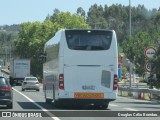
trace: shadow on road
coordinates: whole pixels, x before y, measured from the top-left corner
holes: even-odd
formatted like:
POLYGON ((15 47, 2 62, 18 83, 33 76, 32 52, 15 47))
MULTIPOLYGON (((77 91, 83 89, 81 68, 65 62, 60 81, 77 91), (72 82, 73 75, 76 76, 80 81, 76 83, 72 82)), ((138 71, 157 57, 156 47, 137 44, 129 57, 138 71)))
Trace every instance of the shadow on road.
MULTIPOLYGON (((36 102, 36 104, 37 104, 44 108, 44 109, 51 110, 109 110, 111 109, 106 109, 98 107, 94 107, 93 105, 81 106, 71 106, 73 105, 67 106, 55 107, 54 104, 54 102, 53 102, 49 104, 48 104, 44 102, 36 102)), ((33 103, 31 102, 17 102, 22 108, 24 110, 28 110, 26 109, 33 110, 40 110, 40 108, 33 103)))
POLYGON ((139 102, 134 101, 136 102, 114 102, 117 103, 130 104, 140 104, 153 105, 160 105, 160 104, 153 102, 145 102, 141 101, 143 102, 137 101, 139 102))

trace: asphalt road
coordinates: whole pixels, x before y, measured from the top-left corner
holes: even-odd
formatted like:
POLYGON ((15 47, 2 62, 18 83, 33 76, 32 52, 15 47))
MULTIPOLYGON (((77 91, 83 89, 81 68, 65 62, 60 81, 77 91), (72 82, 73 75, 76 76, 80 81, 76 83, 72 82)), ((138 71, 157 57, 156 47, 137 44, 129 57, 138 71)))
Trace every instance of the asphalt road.
MULTIPOLYGON (((99 115, 100 111, 104 117, 106 113, 102 113, 105 111, 108 111, 108 113, 111 113, 111 111, 119 111, 120 113, 124 111, 126 112, 133 111, 131 112, 146 111, 159 111, 160 113, 160 104, 157 103, 153 101, 138 100, 129 98, 122 97, 118 97, 116 101, 111 102, 108 108, 109 109, 99 109, 91 107, 78 107, 76 108, 71 106, 67 108, 56 108, 54 107, 54 103, 48 104, 45 103, 44 95, 42 90, 42 86, 41 85, 41 90, 38 92, 33 90, 21 91, 21 86, 14 86, 13 88, 14 104, 13 109, 6 109, 2 107, 0 110, 1 111, 19 111, 17 112, 26 111, 36 111, 34 112, 43 111, 48 115, 52 117, 56 117, 56 118, 44 118, 47 119, 51 120, 54 119, 61 120, 65 119, 66 120, 73 119, 75 118, 66 117, 64 119, 63 115, 70 114, 71 117, 77 114, 78 118, 77 116, 76 119, 88 119, 88 117, 87 118, 82 118, 84 114, 84 117, 87 113, 87 117, 88 115, 90 120, 91 119, 93 120, 98 118, 96 117, 91 117, 96 115, 97 110, 99 115), (61 114, 60 117, 57 117, 51 112, 49 111, 56 111, 55 114, 58 110, 58 115, 61 114), (80 113, 76 113, 76 111, 80 111, 80 113), (82 115, 81 117, 81 113, 83 113, 82 115)), ((100 118, 102 119, 106 119, 106 117, 104 118, 100 118)))
MULTIPOLYGON (((110 102, 108 109, 101 109, 90 107, 77 107, 77 108, 70 106, 71 107, 58 108, 54 107, 54 103, 49 104, 45 103, 45 100, 44 95, 42 89, 42 84, 39 92, 32 90, 25 91, 21 91, 21 86, 14 86, 13 89, 13 109, 7 109, 3 107, 0 108, 0 112, 10 112, 12 111, 17 112, 22 114, 22 112, 29 112, 33 111, 36 113, 43 111, 43 113, 41 113, 51 117, 35 118, 24 118, 22 119, 33 120, 76 120, 103 120, 110 119, 119 120, 134 119, 138 120, 142 119, 140 115, 142 114, 139 114, 135 117, 113 117, 115 115, 120 114, 120 116, 124 114, 130 113, 138 113, 142 111, 146 111, 145 113, 147 112, 154 111, 153 113, 157 112, 160 113, 160 104, 154 101, 137 100, 135 99, 124 97, 118 97, 116 101, 110 102), (70 115, 69 116, 71 117, 64 117, 66 116, 70 115), (111 116, 112 117, 107 117, 107 116, 111 116), (90 117, 85 117, 88 116, 90 117)), ((11 118, 0 118, 0 119, 5 120, 11 119, 14 120, 21 120, 22 118, 13 117, 11 118)), ((158 117, 146 117, 145 119, 149 120, 154 119, 152 120, 157 120, 160 118, 158 117)))
MULTIPOLYGON (((39 92, 32 90, 21 91, 21 86, 15 86, 13 87, 14 99, 14 105, 13 110, 31 110, 29 111, 36 110, 40 110, 39 106, 40 107, 49 110, 67 110, 64 108, 56 108, 54 107, 54 103, 48 104, 45 103, 45 100, 44 95, 42 90, 42 86, 41 84, 41 89, 39 92)), ((105 110, 108 111, 156 111, 160 110, 160 104, 156 103, 156 101, 152 101, 140 100, 124 97, 118 97, 116 101, 110 102, 108 109, 105 110)), ((86 107, 78 108, 73 108, 72 106, 66 109, 71 110, 78 110, 76 109, 85 110, 95 109, 91 107, 90 108, 86 107)))

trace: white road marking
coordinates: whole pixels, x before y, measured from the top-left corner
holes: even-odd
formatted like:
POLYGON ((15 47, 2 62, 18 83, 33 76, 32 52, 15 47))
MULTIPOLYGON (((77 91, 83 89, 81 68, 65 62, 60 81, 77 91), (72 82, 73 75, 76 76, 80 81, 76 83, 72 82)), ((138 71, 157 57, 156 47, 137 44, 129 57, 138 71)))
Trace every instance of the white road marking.
POLYGON ((117 96, 117 98, 123 98, 125 97, 117 96))
POLYGON ((112 104, 109 104, 109 106, 115 107, 119 105, 112 104))
POLYGON ((124 109, 132 111, 138 111, 140 110, 129 108, 124 108, 124 109))
POLYGON ((134 101, 138 102, 142 102, 151 103, 153 101, 141 100, 135 99, 134 101))
POLYGON ((123 99, 134 100, 136 102, 143 102, 150 103, 154 101, 143 100, 141 99, 136 99, 124 97, 118 96, 117 98, 123 99))
MULTIPOLYGON (((42 111, 46 112, 49 116, 53 116, 53 114, 46 109, 41 106, 35 102, 35 101, 31 99, 27 96, 20 92, 14 88, 12 88, 13 90, 17 92, 23 96, 31 102, 41 109, 42 109, 42 111)), ((56 117, 50 117, 54 120, 61 120, 59 118, 55 116, 56 117)))
MULTIPOLYGON (((46 112, 49 116, 53 116, 53 114, 46 109, 41 106, 38 104, 33 100, 19 91, 14 88, 12 89, 14 90, 23 96, 31 102, 41 109, 42 109, 42 111, 46 112)), ((139 111, 139 110, 131 108, 123 108, 123 109, 131 111, 139 111)), ((55 116, 56 117, 50 117, 54 120, 61 120, 59 118, 55 116)), ((119 106, 114 104, 109 104, 109 106, 115 107, 119 106)), ((82 110, 81 110, 79 111, 84 111, 82 110)), ((60 109, 59 111, 61 111, 60 109)), ((67 111, 69 111, 68 109, 67 111)), ((63 111, 64 111, 64 110, 63 109, 63 111)), ((93 111, 93 110, 92 109, 92 111, 93 111)))

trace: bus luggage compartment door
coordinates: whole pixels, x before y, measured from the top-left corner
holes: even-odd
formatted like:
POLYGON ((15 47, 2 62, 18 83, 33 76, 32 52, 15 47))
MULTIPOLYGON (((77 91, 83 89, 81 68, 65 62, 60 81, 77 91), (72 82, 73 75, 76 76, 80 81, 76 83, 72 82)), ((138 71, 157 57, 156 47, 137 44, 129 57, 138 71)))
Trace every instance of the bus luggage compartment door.
POLYGON ((64 81, 65 91, 72 92, 112 92, 113 90, 113 76, 114 76, 112 71, 106 67, 99 65, 65 65, 64 68, 64 81))

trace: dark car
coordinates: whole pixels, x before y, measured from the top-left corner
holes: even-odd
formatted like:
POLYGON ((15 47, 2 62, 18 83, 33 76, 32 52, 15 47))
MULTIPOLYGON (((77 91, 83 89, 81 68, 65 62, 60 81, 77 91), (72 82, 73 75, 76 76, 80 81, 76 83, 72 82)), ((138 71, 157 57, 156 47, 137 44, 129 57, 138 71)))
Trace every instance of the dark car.
POLYGON ((13 95, 12 88, 8 80, 6 79, 2 76, 0 76, 0 105, 6 105, 8 109, 12 109, 13 107, 13 95))

